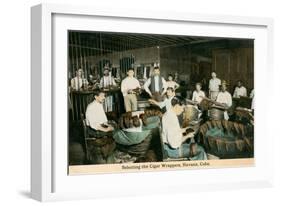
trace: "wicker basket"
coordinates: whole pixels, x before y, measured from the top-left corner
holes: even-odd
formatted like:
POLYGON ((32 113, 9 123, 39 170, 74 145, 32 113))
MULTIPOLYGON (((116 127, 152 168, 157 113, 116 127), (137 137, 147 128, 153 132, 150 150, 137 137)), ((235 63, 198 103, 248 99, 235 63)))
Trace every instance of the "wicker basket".
POLYGON ((149 134, 141 143, 133 145, 125 145, 117 144, 117 149, 123 152, 129 153, 131 155, 140 156, 144 156, 146 154, 150 147, 152 138, 152 134, 150 132, 149 134))
POLYGON ((254 148, 253 127, 250 125, 245 125, 235 122, 224 120, 212 120, 207 122, 200 126, 199 133, 199 141, 204 147, 207 152, 216 156, 220 158, 244 158, 253 157, 254 148), (212 134, 212 130, 216 132, 216 134, 212 134))

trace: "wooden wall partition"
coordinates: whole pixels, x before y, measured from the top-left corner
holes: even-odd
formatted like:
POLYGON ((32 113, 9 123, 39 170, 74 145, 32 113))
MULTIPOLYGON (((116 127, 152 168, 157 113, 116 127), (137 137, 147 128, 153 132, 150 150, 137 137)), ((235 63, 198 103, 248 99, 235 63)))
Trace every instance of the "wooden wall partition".
POLYGON ((239 79, 243 81, 244 85, 247 89, 248 95, 254 86, 254 52, 253 48, 234 48, 232 49, 214 49, 212 52, 212 70, 216 72, 219 79, 226 80, 229 84, 229 91, 232 93, 236 83, 239 79))

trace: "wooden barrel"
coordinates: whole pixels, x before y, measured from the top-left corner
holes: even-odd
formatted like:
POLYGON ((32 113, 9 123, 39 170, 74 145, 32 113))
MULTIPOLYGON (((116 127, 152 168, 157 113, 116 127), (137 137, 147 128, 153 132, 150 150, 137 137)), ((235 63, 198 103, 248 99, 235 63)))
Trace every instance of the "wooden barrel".
POLYGON ((209 116, 210 120, 223 120, 224 118, 224 109, 222 107, 214 106, 209 110, 209 116))
POLYGON ((188 120, 189 122, 198 120, 199 115, 199 111, 197 107, 193 105, 186 105, 184 108, 183 119, 187 121, 188 120))

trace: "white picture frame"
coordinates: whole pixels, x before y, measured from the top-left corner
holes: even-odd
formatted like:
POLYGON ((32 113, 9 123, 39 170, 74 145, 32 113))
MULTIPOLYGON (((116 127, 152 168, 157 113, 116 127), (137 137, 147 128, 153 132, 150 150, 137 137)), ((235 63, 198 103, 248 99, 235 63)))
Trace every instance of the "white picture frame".
POLYGON ((270 130, 267 112, 272 103, 260 97, 262 93, 266 93, 266 88, 256 82, 261 82, 269 86, 273 84, 270 80, 273 75, 273 20, 268 18, 223 16, 219 15, 208 15, 172 12, 168 14, 163 12, 134 10, 115 10, 111 8, 98 8, 78 6, 47 4, 41 4, 31 8, 31 46, 32 52, 31 69, 32 77, 31 92, 32 96, 31 105, 32 110, 31 121, 32 125, 31 132, 31 194, 34 199, 42 201, 107 197, 141 194, 173 193, 195 191, 207 191, 217 189, 236 189, 248 187, 267 187, 273 185, 273 149, 274 133, 270 130), (67 76, 67 68, 59 70, 54 69, 62 65, 66 65, 66 44, 64 33, 69 29, 93 29, 94 25, 98 31, 117 30, 124 31, 125 25, 135 32, 139 31, 136 25, 150 25, 149 29, 153 32, 153 25, 157 25, 160 32, 179 33, 192 32, 193 35, 241 37, 255 38, 255 95, 256 99, 255 128, 255 166, 244 168, 204 169, 172 171, 105 174, 71 176, 67 175, 67 131, 65 119, 67 115, 65 101, 67 90, 63 81, 67 76), (175 28, 172 31, 166 28, 175 28), (116 26, 116 21, 121 24, 116 26), (193 28, 189 32, 187 28, 193 28))

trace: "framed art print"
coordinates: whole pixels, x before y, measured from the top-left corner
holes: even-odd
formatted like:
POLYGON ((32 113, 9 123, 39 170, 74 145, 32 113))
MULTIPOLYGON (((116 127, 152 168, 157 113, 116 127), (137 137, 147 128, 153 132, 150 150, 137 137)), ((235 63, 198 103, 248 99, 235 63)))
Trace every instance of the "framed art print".
POLYGON ((118 11, 108 8, 96 8, 43 4, 31 8, 32 37, 32 151, 31 155, 32 165, 32 197, 41 201, 65 199, 74 199, 157 193, 199 191, 206 190, 266 186, 272 186, 272 156, 273 133, 269 128, 267 112, 271 103, 260 97, 266 90, 264 84, 271 86, 272 68, 272 20, 267 18, 247 17, 214 16, 172 12, 167 17, 166 13, 143 11, 118 11))

